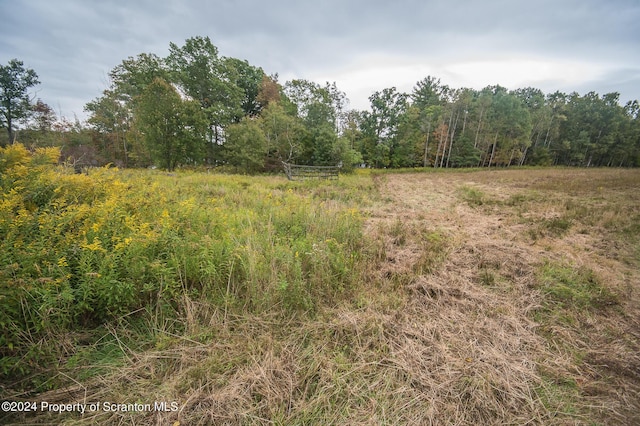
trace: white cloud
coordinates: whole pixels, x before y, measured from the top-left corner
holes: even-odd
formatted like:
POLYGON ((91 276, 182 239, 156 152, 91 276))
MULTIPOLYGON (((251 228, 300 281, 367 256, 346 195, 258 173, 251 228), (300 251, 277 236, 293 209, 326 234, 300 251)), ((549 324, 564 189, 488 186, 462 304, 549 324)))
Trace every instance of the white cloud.
MULTIPOLYGON (((512 89, 528 87, 536 87, 549 92, 558 90, 571 91, 602 79, 616 68, 612 65, 588 61, 521 58, 514 57, 480 60, 449 62, 438 60, 413 60, 409 58, 390 55, 370 55, 359 59, 344 67, 329 69, 319 73, 313 73, 306 77, 321 84, 327 81, 335 81, 340 89, 346 92, 350 98, 352 107, 358 109, 367 109, 369 105, 368 98, 374 91, 389 87, 395 87, 399 90, 410 93, 417 82, 430 75, 441 79, 442 83, 454 88, 468 87, 478 90, 491 85, 499 85, 512 89)), ((290 75, 286 79, 303 77, 290 75)))
POLYGON ((166 55, 170 41, 181 46, 189 36, 208 36, 220 49, 220 55, 245 59, 269 73, 278 73, 282 82, 292 78, 304 78, 322 83, 335 81, 351 100, 352 106, 359 109, 368 108, 368 98, 374 91, 393 86, 409 93, 417 81, 431 74, 453 88, 466 87, 479 88, 496 84, 511 88, 534 86, 546 91, 621 91, 621 99, 640 99, 639 73, 640 67, 640 5, 637 0, 617 0, 606 3, 596 0, 543 0, 532 2, 460 0, 454 3, 443 0, 400 0, 394 3, 371 0, 308 2, 283 1, 268 3, 256 0, 242 1, 169 0, 160 2, 145 0, 87 2, 79 0, 32 0, 23 3, 0 1, 0 15, 4 18, 0 30, 0 64, 17 57, 36 71, 42 82, 39 95, 48 103, 65 112, 82 114, 82 106, 99 95, 105 87, 105 74, 127 57, 143 53, 166 55))
POLYGON ((307 78, 322 84, 327 81, 335 81, 339 89, 347 93, 352 108, 359 109, 367 109, 369 105, 368 97, 374 92, 390 87, 396 87, 399 91, 410 92, 417 81, 421 80, 428 75, 434 75, 434 68, 426 64, 409 60, 405 58, 388 55, 371 55, 358 59, 343 67, 330 69, 317 73, 310 74, 307 78))
POLYGON ((490 85, 499 84, 511 89, 527 86, 534 86, 541 82, 555 81, 559 85, 567 86, 573 84, 578 85, 598 79, 611 69, 610 65, 583 61, 568 61, 544 59, 509 58, 511 59, 501 59, 469 62, 463 61, 446 65, 442 70, 444 74, 461 86, 476 88, 480 88, 490 85))

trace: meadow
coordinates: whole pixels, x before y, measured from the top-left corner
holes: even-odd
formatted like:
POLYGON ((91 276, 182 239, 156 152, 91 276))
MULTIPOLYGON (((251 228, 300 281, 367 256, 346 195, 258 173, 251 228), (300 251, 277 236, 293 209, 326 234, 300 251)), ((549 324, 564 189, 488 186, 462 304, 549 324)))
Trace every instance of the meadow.
POLYGON ((638 424, 640 381, 640 171, 623 169, 528 169, 452 171, 359 172, 331 181, 290 182, 283 176, 247 176, 188 171, 92 169, 81 175, 59 163, 57 149, 27 150, 15 144, 0 151, 0 375, 2 400, 59 403, 152 404, 156 401, 176 402, 176 411, 100 411, 83 413, 0 413, 2 423, 141 424, 638 424))

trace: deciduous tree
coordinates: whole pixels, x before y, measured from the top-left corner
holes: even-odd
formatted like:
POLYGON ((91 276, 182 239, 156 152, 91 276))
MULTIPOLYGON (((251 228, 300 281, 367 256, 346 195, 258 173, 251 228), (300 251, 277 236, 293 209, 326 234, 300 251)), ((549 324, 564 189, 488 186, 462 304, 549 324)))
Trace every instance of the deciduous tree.
POLYGON ((299 119, 286 113, 282 105, 278 103, 269 103, 269 105, 262 111, 260 125, 267 141, 268 146, 269 156, 278 163, 283 161, 288 162, 296 161, 302 150, 302 146, 301 141, 304 136, 305 129, 299 119))
MULTIPOLYGON (((229 69, 234 70, 235 84, 242 90, 243 94, 240 105, 242 110, 242 116, 254 116, 258 115, 262 107, 261 103, 258 100, 258 96, 265 73, 261 68, 250 65, 246 60, 242 60, 235 58, 224 58, 224 61, 229 69)), ((239 121, 242 117, 238 116, 235 121, 239 121)))
POLYGON ((154 161, 161 167, 171 170, 181 164, 196 164, 200 162, 203 154, 204 132, 207 125, 198 104, 189 100, 182 100, 176 89, 163 79, 157 77, 141 94, 136 107, 136 119, 135 124, 143 139, 154 161))
POLYGON ((216 149, 224 143, 224 128, 243 116, 242 104, 244 96, 244 92, 236 83, 239 79, 238 73, 232 62, 219 57, 217 48, 208 37, 194 37, 187 40, 182 47, 170 42, 169 55, 166 60, 173 81, 181 88, 182 92, 199 103, 209 123, 209 141, 207 147, 207 162, 211 164, 216 162, 216 149))
POLYGON ((9 144, 14 143, 14 124, 16 120, 22 119, 27 117, 31 110, 31 100, 28 93, 29 88, 39 84, 38 77, 34 70, 25 68, 23 62, 13 58, 6 66, 0 66, 0 124, 7 129, 8 139, 9 144))
POLYGON ((408 106, 408 96, 406 93, 398 92, 395 87, 390 87, 373 93, 369 98, 371 105, 371 111, 364 114, 363 127, 363 131, 371 140, 374 143, 368 147, 369 152, 367 158, 375 158, 374 163, 377 167, 385 167, 389 166, 394 153, 398 126, 408 106))
POLYGON ((263 170, 268 150, 267 140, 256 118, 245 117, 239 123, 235 123, 227 127, 226 132, 226 139, 223 150, 225 159, 229 164, 247 173, 257 172, 263 170))

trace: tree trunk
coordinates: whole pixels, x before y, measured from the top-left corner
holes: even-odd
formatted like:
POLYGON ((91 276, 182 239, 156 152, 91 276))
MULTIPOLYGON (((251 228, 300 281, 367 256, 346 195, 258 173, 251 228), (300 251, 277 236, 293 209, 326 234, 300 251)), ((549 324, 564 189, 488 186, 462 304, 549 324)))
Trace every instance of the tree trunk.
POLYGON ((474 144, 474 148, 477 148, 479 135, 482 124, 482 117, 484 112, 484 108, 480 110, 480 115, 477 129, 474 144))
POLYGON ((124 168, 128 168, 128 154, 126 140, 126 134, 124 128, 122 131, 123 144, 124 154, 124 168))
POLYGON ((468 114, 468 110, 465 109, 465 114, 463 122, 462 132, 461 132, 463 136, 465 131, 467 118, 468 114))
POLYGON ((446 167, 448 168, 450 164, 450 157, 454 140, 455 132, 457 125, 457 124, 459 117, 459 111, 457 112, 455 121, 451 130, 451 134, 449 147, 449 151, 447 157, 446 167))
POLYGON ((496 132, 496 135, 494 140, 494 144, 493 144, 491 156, 489 161, 488 168, 490 168, 494 158, 497 142, 498 136, 498 132, 496 132))
POLYGON ((546 133, 544 142, 544 146, 547 147, 550 145, 549 134, 552 126, 553 120, 554 117, 552 116, 549 126, 546 133))
POLYGON ((12 113, 10 108, 8 108, 7 111, 7 117, 6 115, 7 121, 8 142, 8 146, 14 143, 14 134, 12 126, 12 113))
POLYGON ((445 140, 441 159, 440 162, 440 168, 442 168, 444 164, 445 155, 447 151, 447 145, 449 137, 449 129, 451 129, 451 125, 453 121, 453 110, 450 117, 450 118, 445 140))
MULTIPOLYGON (((436 152, 435 158, 434 161, 434 167, 435 169, 438 165, 438 156, 440 152, 441 147, 443 142, 444 133, 446 132, 442 131, 440 133, 440 137, 436 152)), ((443 119, 442 127, 444 128, 445 123, 443 119)), ((447 133, 448 135, 448 131, 447 129, 447 133)))
POLYGON ((526 156, 527 155, 529 146, 527 146, 524 151, 519 162, 519 166, 523 166, 525 162, 526 156))
POLYGON ((429 120, 428 125, 426 139, 424 153, 423 163, 423 167, 427 168, 427 157, 428 145, 430 133, 430 127, 431 123, 429 120))

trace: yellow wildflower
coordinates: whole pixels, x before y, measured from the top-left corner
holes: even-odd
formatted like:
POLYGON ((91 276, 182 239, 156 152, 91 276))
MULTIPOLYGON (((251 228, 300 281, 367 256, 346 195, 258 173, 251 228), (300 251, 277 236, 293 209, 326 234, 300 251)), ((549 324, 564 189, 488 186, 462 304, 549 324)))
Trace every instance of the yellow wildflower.
POLYGON ((91 251, 97 251, 106 252, 106 250, 101 246, 101 242, 98 238, 94 238, 93 242, 90 244, 87 242, 81 244, 81 247, 87 249, 91 251))

